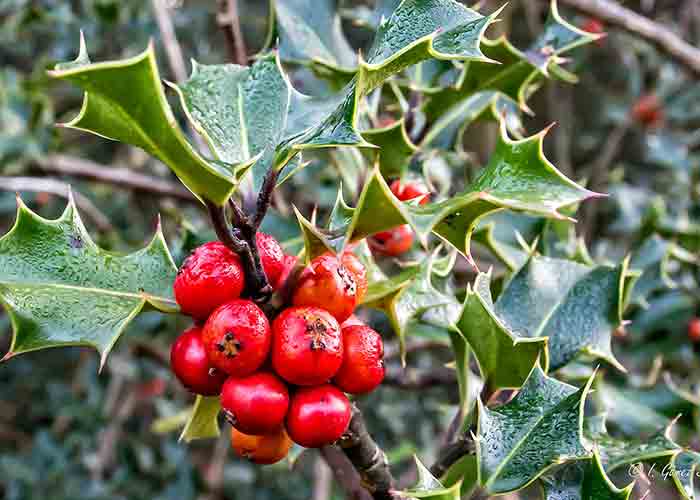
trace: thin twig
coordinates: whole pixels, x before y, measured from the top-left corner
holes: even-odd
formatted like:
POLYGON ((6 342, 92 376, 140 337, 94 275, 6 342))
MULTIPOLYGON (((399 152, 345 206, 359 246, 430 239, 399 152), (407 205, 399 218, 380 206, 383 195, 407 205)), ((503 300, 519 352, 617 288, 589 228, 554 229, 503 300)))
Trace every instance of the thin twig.
POLYGON ((605 23, 619 27, 650 42, 669 55, 696 75, 700 75, 700 49, 694 47, 675 34, 672 30, 610 0, 562 0, 562 2, 583 13, 601 20, 605 23))
POLYGON ((256 236, 256 231, 249 227, 239 227, 233 228, 228 221, 224 208, 207 201, 206 203, 214 229, 220 241, 240 257, 246 280, 246 292, 254 301, 262 303, 267 302, 272 294, 272 288, 268 281, 263 268, 257 247, 256 236))
POLYGON ((259 228, 267 212, 272 200, 272 195, 276 186, 279 171, 274 164, 269 167, 268 171, 266 174, 256 202, 256 210, 251 224, 256 231, 259 228))
POLYGON ((444 475, 450 467, 460 459, 466 455, 475 453, 475 444, 470 432, 464 434, 456 441, 443 448, 439 453, 438 458, 434 464, 430 468, 431 473, 438 478, 444 475))
MULTIPOLYGON (((71 191, 70 185, 54 179, 16 176, 0 176, 0 190, 12 192, 43 192, 53 194, 64 198, 68 198, 71 191)), ((103 232, 113 232, 114 228, 108 219, 93 202, 80 193, 72 190, 73 197, 78 208, 82 212, 87 215, 89 219, 93 221, 99 230, 103 232)))
POLYGON ((54 154, 40 160, 38 164, 43 171, 62 174, 114 185, 131 190, 164 196, 168 196, 194 203, 199 203, 195 197, 186 189, 175 183, 166 180, 136 172, 128 168, 100 164, 96 162, 78 157, 60 154, 54 154))
POLYGON ((237 0, 218 0, 219 7, 217 15, 217 23, 222 30, 227 41, 226 45, 230 60, 242 66, 247 66, 247 50, 241 28, 238 10, 237 0))

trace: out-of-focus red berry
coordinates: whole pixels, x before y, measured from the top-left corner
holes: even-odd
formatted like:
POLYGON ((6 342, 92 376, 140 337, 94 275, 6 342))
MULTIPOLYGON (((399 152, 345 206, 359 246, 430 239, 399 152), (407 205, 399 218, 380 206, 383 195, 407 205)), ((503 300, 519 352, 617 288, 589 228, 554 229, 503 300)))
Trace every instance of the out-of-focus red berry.
POLYGON ((281 246, 275 238, 270 235, 261 232, 257 232, 256 237, 256 241, 263 269, 270 284, 274 286, 284 269, 284 262, 285 256, 281 246))
POLYGON ((414 239, 413 232, 409 225, 403 225, 395 228, 377 233, 368 238, 368 243, 371 249, 376 253, 383 255, 395 257, 403 254, 407 252, 412 248, 414 239))
POLYGON ((406 201, 412 200, 416 198, 420 198, 419 203, 421 205, 427 204, 430 200, 430 192, 425 185, 417 182, 411 182, 403 183, 397 179, 390 184, 390 189, 399 200, 406 201))
POLYGON ((652 94, 646 94, 639 99, 634 105, 631 112, 633 119, 644 126, 651 127, 659 125, 664 119, 663 105, 656 95, 652 94))

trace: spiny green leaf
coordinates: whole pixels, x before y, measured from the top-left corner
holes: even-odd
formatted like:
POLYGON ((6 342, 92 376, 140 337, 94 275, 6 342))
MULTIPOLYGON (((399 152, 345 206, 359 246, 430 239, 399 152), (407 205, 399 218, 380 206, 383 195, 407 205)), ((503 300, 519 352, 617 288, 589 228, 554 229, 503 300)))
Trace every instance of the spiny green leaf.
POLYGON ((616 487, 608 477, 602 465, 600 457, 596 451, 592 459, 562 466, 543 478, 541 482, 543 488, 544 500, 628 500, 633 489, 635 481, 621 489, 616 487))
POLYGON ((457 327, 472 348, 478 361, 482 376, 491 390, 503 388, 520 388, 530 373, 539 358, 546 372, 548 366, 547 339, 522 337, 511 331, 496 316, 490 290, 490 274, 481 273, 477 277, 473 285, 468 288, 466 297, 457 327), (508 359, 508 364, 502 361, 508 359))
POLYGON ((403 224, 408 224, 413 228, 422 244, 426 245, 431 232, 454 247, 474 265, 470 251, 471 234, 481 218, 488 214, 504 208, 555 218, 564 218, 559 209, 590 197, 598 195, 581 187, 561 174, 542 154, 542 143, 546 130, 527 139, 516 141, 510 140, 502 123, 500 141, 489 163, 481 172, 478 178, 464 192, 444 201, 422 205, 402 202, 395 197, 380 172, 376 168, 369 177, 354 210, 344 205, 342 210, 343 220, 348 221, 344 237, 338 224, 325 237, 321 230, 316 232, 317 247, 337 250, 348 243, 403 224))
POLYGON ((671 438, 672 422, 663 430, 643 439, 635 438, 620 439, 612 437, 607 430, 604 416, 598 416, 587 419, 585 434, 588 439, 595 443, 600 455, 600 459, 606 470, 611 471, 621 466, 672 457, 682 450, 671 438))
POLYGON ((411 140, 405 128, 405 121, 401 119, 386 127, 382 128, 366 130, 362 132, 363 138, 368 142, 377 146, 380 149, 366 148, 361 150, 364 156, 371 160, 378 161, 380 171, 385 178, 399 177, 407 170, 409 159, 417 152, 417 147, 411 140))
POLYGON ((44 348, 71 345, 92 346, 100 352, 103 365, 109 352, 128 323, 147 305, 164 312, 174 312, 178 310, 172 294, 172 285, 177 272, 159 227, 148 247, 128 255, 118 255, 104 251, 93 242, 83 224, 71 198, 62 216, 55 220, 46 220, 34 213, 18 199, 17 219, 13 228, 0 239, 0 299, 6 308, 13 324, 14 334, 6 359, 17 354, 44 348))
POLYGON ((402 363, 405 363, 405 337, 411 323, 421 319, 427 323, 448 328, 453 324, 459 311, 459 307, 454 297, 439 291, 434 287, 432 281, 433 267, 436 257, 435 252, 415 269, 410 269, 387 281, 381 288, 376 286, 369 288, 365 300, 366 305, 383 310, 389 318, 395 333, 399 336, 402 363))
POLYGON ((616 267, 601 266, 589 267, 566 260, 534 256, 513 276, 495 303, 495 312, 500 321, 511 331, 523 337, 537 338, 548 337, 550 369, 559 369, 581 353, 604 359, 619 369, 624 370, 611 352, 611 333, 621 324, 627 268, 626 261, 616 267))
POLYGON ((344 97, 339 106, 321 123, 293 141, 295 150, 343 145, 369 146, 356 129, 357 110, 360 100, 390 77, 415 64, 431 58, 442 60, 473 60, 488 61, 479 48, 484 31, 494 20, 500 11, 488 16, 483 16, 453 0, 404 0, 379 28, 366 60, 360 59, 357 74, 341 93, 344 97))
POLYGON ((408 490, 398 492, 400 495, 411 498, 420 499, 445 500, 459 500, 460 496, 461 482, 458 482, 449 487, 445 487, 438 479, 433 476, 417 457, 414 457, 417 470, 417 481, 415 485, 408 490))
POLYGON ((490 410, 479 401, 478 429, 476 443, 481 485, 491 494, 500 494, 522 489, 554 466, 572 460, 588 459, 592 454, 584 447, 582 431, 583 408, 593 377, 580 390, 546 376, 537 363, 516 398, 504 405, 490 410))
POLYGON ((218 437, 220 433, 218 422, 218 417, 221 407, 219 397, 207 397, 198 395, 192 408, 190 416, 181 434, 180 439, 189 442, 199 439, 204 439, 218 437))
MULTIPOLYGON (((210 145, 219 160, 232 164, 257 162, 254 169, 255 187, 259 189, 266 171, 273 163, 276 149, 286 125, 291 96, 291 88, 285 76, 275 53, 269 53, 258 58, 252 66, 244 67, 232 64, 212 65, 201 65, 194 61, 191 77, 182 85, 170 84, 178 92, 183 107, 194 126, 210 145)), ((283 164, 274 166, 281 169, 283 164)))
POLYGON ((636 387, 629 385, 615 385, 609 382, 601 381, 596 382, 595 391, 592 398, 600 411, 606 413, 608 422, 626 435, 634 435, 654 433, 660 428, 664 428, 670 424, 674 418, 681 415, 679 425, 688 425, 692 422, 693 414, 700 405, 700 398, 687 393, 678 388, 668 376, 664 376, 658 383, 651 387, 636 387))
POLYGON ((599 36, 582 31, 562 19, 558 11, 557 4, 553 0, 546 28, 528 50, 524 52, 517 49, 504 37, 494 40, 483 40, 481 47, 484 55, 489 59, 499 61, 499 65, 485 64, 479 60, 465 64, 461 78, 456 86, 447 87, 433 94, 423 109, 437 130, 427 132, 431 142, 439 135, 443 137, 439 144, 452 146, 458 131, 463 130, 461 125, 465 120, 473 120, 486 109, 486 99, 495 99, 498 104, 499 112, 505 111, 514 118, 512 122, 514 132, 520 125, 517 111, 508 107, 502 99, 509 100, 521 110, 528 112, 527 100, 540 84, 542 78, 552 75, 559 76, 563 74, 558 65, 562 54, 580 45, 596 40, 599 36))
POLYGON ((696 500, 695 489, 697 483, 696 476, 700 470, 700 453, 693 451, 684 451, 674 456, 671 460, 671 473, 674 483, 682 497, 689 500, 696 500))
POLYGON ((128 59, 90 64, 81 42, 81 54, 73 63, 57 65, 55 70, 49 72, 50 76, 72 82, 85 90, 83 104, 78 116, 63 126, 93 133, 100 136, 138 146, 159 159, 169 166, 195 195, 219 204, 225 203, 237 186, 241 177, 251 165, 252 161, 236 166, 220 162, 206 160, 192 147, 179 127, 168 103, 161 84, 152 43, 143 53, 128 59))
POLYGON ((271 7, 274 13, 276 33, 279 40, 279 50, 281 59, 286 62, 309 64, 318 74, 342 79, 344 73, 347 81, 355 71, 357 60, 356 54, 344 37, 339 16, 335 12, 335 0, 320 0, 312 2, 304 0, 272 0, 271 7))
POLYGON ((675 244, 656 235, 652 235, 635 251, 630 260, 630 268, 641 272, 641 276, 636 280, 632 288, 630 301, 645 307, 649 306, 647 299, 653 293, 659 290, 672 288, 676 286, 668 273, 669 262, 674 252, 675 244))

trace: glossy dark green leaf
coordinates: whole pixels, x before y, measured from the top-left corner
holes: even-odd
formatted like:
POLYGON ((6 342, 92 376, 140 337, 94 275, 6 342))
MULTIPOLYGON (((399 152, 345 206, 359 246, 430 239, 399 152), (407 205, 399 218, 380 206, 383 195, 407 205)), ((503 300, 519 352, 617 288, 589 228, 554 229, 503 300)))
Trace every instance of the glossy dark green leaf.
POLYGON ((653 235, 646 240, 642 244, 633 254, 630 261, 630 269, 638 271, 642 274, 635 282, 632 289, 630 300, 644 307, 649 307, 648 299, 651 294, 660 290, 676 287, 668 272, 669 261, 673 254, 675 246, 672 242, 665 240, 657 235, 653 235))
POLYGON ((554 466, 570 461, 590 458, 591 453, 584 445, 582 424, 583 420, 583 408, 593 377, 580 390, 546 376, 537 363, 519 393, 509 402, 491 410, 479 402, 478 429, 476 443, 481 485, 491 494, 500 494, 522 489, 554 466))
POLYGON ((452 147, 458 132, 463 130, 462 124, 469 124, 496 102, 498 109, 496 117, 504 111, 513 117, 511 130, 517 131, 520 126, 517 109, 512 109, 501 100, 508 100, 522 110, 530 112, 526 101, 540 85, 543 78, 562 74, 560 70, 561 55, 580 45, 596 40, 598 36, 580 30, 560 17, 556 2, 552 2, 549 19, 544 30, 527 51, 520 51, 504 37, 494 40, 484 40, 481 47, 485 56, 500 63, 496 65, 475 61, 465 65, 462 75, 457 85, 447 87, 433 94, 424 108, 435 129, 428 132, 429 141, 433 142, 438 135, 443 136, 439 143, 444 147, 452 147))
POLYGON ((700 398, 684 391, 677 387, 667 375, 650 387, 635 387, 628 384, 618 385, 603 381, 598 381, 595 386, 595 391, 592 398, 600 411, 606 413, 608 423, 626 435, 652 434, 669 425, 678 415, 682 416, 678 425, 688 425, 700 404, 700 398))
POLYGON ((584 433, 587 438, 594 442, 599 453, 601 462, 607 471, 611 471, 623 466, 673 457, 682 450, 671 438, 672 424, 650 436, 643 439, 632 437, 623 439, 613 437, 608 433, 605 423, 605 417, 597 416, 589 419, 585 422, 586 426, 584 433))
POLYGON ((353 74, 357 63, 357 55, 346 40, 342 31, 340 18, 335 9, 336 0, 320 0, 312 2, 304 0, 272 0, 272 7, 274 11, 276 33, 280 57, 284 61, 311 65, 318 74, 323 75, 327 72, 334 74, 338 73, 353 74))
POLYGON ((471 234, 481 218, 504 208, 555 218, 565 218, 558 210, 563 207, 597 195, 563 176, 542 154, 542 142, 546 131, 526 139, 514 141, 509 138, 502 122, 500 141, 488 164, 480 173, 479 177, 463 192, 445 201, 423 205, 401 202, 394 196, 382 175, 376 167, 368 179, 355 208, 343 207, 343 220, 349 221, 343 235, 339 223, 334 226, 332 232, 325 234, 320 230, 316 236, 319 244, 330 249, 338 249, 346 244, 403 224, 410 224, 421 243, 426 246, 429 235, 433 233, 455 248, 474 265, 470 251, 471 234))
POLYGON ((609 479, 602 465, 599 455, 595 453, 592 459, 573 463, 559 468, 541 479, 544 500, 628 500, 634 487, 634 482, 621 489, 616 487, 614 483, 609 479))
POLYGON ((409 160, 417 152, 417 147, 411 140, 405 128, 405 123, 403 119, 395 122, 387 127, 367 130, 362 132, 363 138, 368 142, 377 146, 380 149, 366 148, 361 150, 369 160, 378 162, 380 171, 385 178, 400 177, 407 169, 409 160))
POLYGON ((693 451, 684 451, 673 457, 670 464, 671 474, 673 481, 682 497, 688 500, 695 500, 697 497, 695 488, 698 484, 697 476, 700 469, 700 453, 693 451))
POLYGON ((12 342, 6 359, 17 354, 50 347, 74 345, 92 346, 100 352, 102 364, 127 324, 147 306, 166 312, 178 311, 171 288, 177 271, 159 228, 148 246, 130 255, 118 255, 101 250, 89 236, 71 199, 62 216, 55 220, 44 220, 18 200, 17 218, 14 227, 0 239, 0 298, 11 319, 14 332, 12 342))
POLYGON ((226 163, 206 160, 193 148, 178 125, 164 93, 160 80, 153 45, 140 54, 128 59, 98 63, 90 63, 84 45, 81 41, 81 51, 79 57, 72 63, 59 64, 50 76, 71 82, 85 90, 82 108, 75 118, 63 126, 93 133, 100 136, 138 146, 159 159, 169 166, 195 195, 223 205, 236 188, 241 177, 253 162, 248 162, 236 166, 226 163))
MULTIPOLYGON (((254 169, 255 186, 258 190, 266 171, 273 163, 275 150, 281 139, 286 125, 292 91, 275 53, 269 53, 258 58, 252 66, 244 67, 232 64, 212 65, 202 65, 194 62, 191 77, 181 85, 170 84, 178 92, 183 107, 197 131, 207 140, 218 159, 230 164, 242 164, 256 162, 254 169)), ((285 165, 273 165, 279 169, 285 165)))
POLYGON ((460 317, 456 324, 458 329, 471 346, 477 359, 482 376, 491 391, 503 388, 519 388, 530 374, 538 358, 546 372, 548 365, 547 338, 520 337, 517 333, 511 331, 500 321, 495 312, 490 289, 490 274, 481 273, 477 277, 473 285, 469 287, 460 317), (502 360, 509 360, 505 364, 502 360))
POLYGON ((566 260, 532 256, 522 268, 518 270, 502 292, 495 304, 496 315, 504 325, 521 336, 533 338, 548 337, 550 369, 561 368, 580 354, 590 355, 607 361, 620 369, 625 370, 612 354, 611 337, 613 330, 621 324, 627 268, 626 261, 616 267, 601 266, 591 267, 566 260))

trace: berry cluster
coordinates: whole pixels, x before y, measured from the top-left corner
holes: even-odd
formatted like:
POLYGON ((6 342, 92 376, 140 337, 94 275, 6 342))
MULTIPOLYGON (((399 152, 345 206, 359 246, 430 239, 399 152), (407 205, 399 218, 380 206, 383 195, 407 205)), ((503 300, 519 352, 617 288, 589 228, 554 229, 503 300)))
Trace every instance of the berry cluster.
POLYGON ((263 269, 273 288, 281 291, 291 274, 295 276, 294 283, 289 283, 290 306, 267 316, 259 306, 241 296, 245 289, 245 276, 238 256, 221 243, 211 242, 198 247, 183 264, 174 283, 175 297, 183 312, 193 317, 199 326, 192 326, 174 342, 171 352, 171 368, 184 386, 194 393, 209 396, 220 395, 222 410, 232 428, 232 445, 238 454, 260 464, 274 463, 285 457, 293 442, 306 447, 319 447, 336 441, 347 429, 351 416, 351 405, 345 393, 358 394, 370 392, 380 384, 384 376, 382 339, 379 334, 356 318, 353 313, 367 290, 366 270, 355 254, 323 255, 313 260, 306 268, 294 272, 298 258, 284 254, 278 242, 269 235, 258 233, 256 239, 263 269))
MULTIPOLYGON (((409 251, 413 245, 414 238, 412 229, 407 224, 374 234, 368 241, 371 249, 376 253, 388 256, 395 257, 403 254, 409 251)), ((400 201, 408 201, 418 199, 419 205, 424 205, 430 201, 430 192, 424 185, 414 182, 402 184, 400 180, 394 180, 390 186, 391 191, 400 201)))

